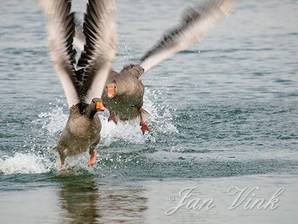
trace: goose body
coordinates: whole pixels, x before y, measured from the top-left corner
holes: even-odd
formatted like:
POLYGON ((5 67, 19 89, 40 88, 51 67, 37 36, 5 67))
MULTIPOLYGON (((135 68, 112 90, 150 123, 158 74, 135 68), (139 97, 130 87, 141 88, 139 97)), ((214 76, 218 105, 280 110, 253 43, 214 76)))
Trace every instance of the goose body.
POLYGON ((89 150, 90 156, 88 163, 89 166, 94 165, 96 158, 96 147, 100 140, 101 123, 99 118, 96 113, 104 110, 101 98, 102 93, 111 68, 113 59, 115 55, 116 41, 115 23, 114 18, 115 5, 114 0, 88 0, 81 34, 84 38, 84 42, 81 53, 76 50, 74 44, 74 38, 76 34, 75 19, 75 14, 71 10, 71 0, 39 0, 40 5, 47 18, 47 26, 49 46, 49 51, 53 65, 60 80, 66 97, 69 109, 69 116, 56 147, 60 157, 62 170, 64 166, 65 157, 76 155, 89 150))
POLYGON ((95 149, 100 140, 101 123, 99 117, 94 115, 90 117, 85 114, 82 115, 80 111, 79 105, 74 105, 76 106, 71 107, 69 111, 69 117, 66 125, 62 132, 60 139, 58 143, 57 148, 59 154, 62 158, 66 158, 68 156, 72 156, 87 151, 87 149, 95 149))
POLYGON ((114 71, 110 72, 107 83, 115 83, 117 90, 117 95, 112 98, 108 97, 107 93, 108 92, 104 91, 102 98, 104 104, 107 109, 119 119, 122 121, 132 120, 140 116, 140 111, 142 110, 143 102, 144 90, 144 86, 142 82, 139 78, 143 72, 143 68, 137 65, 130 65, 125 67, 118 73, 114 71))
POLYGON ((233 5, 234 0, 209 0, 203 4, 187 10, 181 22, 181 24, 167 32, 164 36, 153 48, 146 52, 140 60, 139 64, 126 66, 119 74, 113 71, 109 73, 109 77, 106 84, 106 88, 103 94, 104 105, 109 109, 110 113, 109 121, 113 120, 116 124, 119 119, 123 121, 140 117, 140 124, 142 132, 148 131, 149 129, 144 119, 144 110, 142 109, 144 92, 144 86, 141 81, 140 78, 142 74, 150 70, 150 69, 176 53, 186 49, 191 45, 200 41, 215 24, 227 15, 228 15, 233 5))

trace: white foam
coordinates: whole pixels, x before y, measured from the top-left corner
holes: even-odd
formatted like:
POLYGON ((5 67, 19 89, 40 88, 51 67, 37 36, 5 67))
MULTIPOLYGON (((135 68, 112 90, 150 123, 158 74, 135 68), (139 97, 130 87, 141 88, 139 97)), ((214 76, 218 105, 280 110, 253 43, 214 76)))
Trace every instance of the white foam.
POLYGON ((12 157, 8 157, 0 158, 0 173, 3 173, 7 175, 12 174, 17 174, 15 173, 23 174, 42 173, 49 172, 54 164, 45 158, 39 156, 32 153, 15 153, 12 157))
POLYGON ((116 141, 122 140, 128 143, 137 144, 143 144, 151 137, 148 135, 143 135, 140 130, 140 128, 138 124, 138 122, 119 122, 117 125, 112 122, 108 122, 108 121, 107 117, 102 117, 101 122, 102 122, 102 126, 101 137, 102 138, 101 143, 105 146, 109 146, 116 141))

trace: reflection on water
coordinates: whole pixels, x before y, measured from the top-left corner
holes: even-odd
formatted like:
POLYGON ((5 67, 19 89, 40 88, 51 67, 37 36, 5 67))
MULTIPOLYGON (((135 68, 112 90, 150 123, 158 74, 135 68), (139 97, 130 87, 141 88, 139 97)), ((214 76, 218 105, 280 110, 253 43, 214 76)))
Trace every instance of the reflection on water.
POLYGON ((79 179, 78 178, 68 177, 62 180, 61 178, 62 186, 59 192, 59 198, 62 209, 66 212, 65 219, 63 222, 66 221, 70 223, 96 223, 96 221, 100 216, 99 210, 97 205, 97 201, 99 201, 99 192, 97 186, 92 177, 85 176, 87 177, 79 179))
MULTIPOLYGON (((117 184, 105 181, 89 175, 54 177, 51 182, 51 186, 41 186, 42 182, 36 183, 33 188, 21 190, 5 191, 0 192, 0 223, 7 224, 39 224, 44 223, 53 224, 61 223, 66 224, 96 223, 105 224, 137 224, 141 223, 160 224, 202 223, 207 224, 221 223, 238 224, 264 223, 277 224, 294 224, 297 219, 298 191, 298 176, 245 176, 220 178, 178 179, 165 179, 157 181, 149 181, 117 182, 117 184), (228 209, 236 197, 227 193, 229 189, 235 186, 252 188, 257 187, 256 195, 251 199, 262 198, 269 200, 278 189, 282 188, 286 190, 279 198, 279 207, 275 210, 248 210, 243 208, 243 203, 235 210, 228 209), (214 199, 215 207, 209 210, 205 209, 192 209, 184 204, 174 213, 166 216, 167 211, 180 205, 181 197, 178 193, 185 188, 197 188, 184 202, 188 203, 193 199, 214 199)), ((243 199, 246 203, 248 198, 243 199)))
POLYGON ((144 213, 147 209, 146 203, 148 199, 144 197, 145 189, 141 186, 130 185, 125 187, 121 186, 105 185, 98 184, 98 180, 92 176, 88 175, 86 176, 79 176, 59 177, 58 182, 62 184, 60 190, 58 191, 59 203, 62 210, 62 218, 61 223, 121 223, 142 222, 144 219, 144 213))

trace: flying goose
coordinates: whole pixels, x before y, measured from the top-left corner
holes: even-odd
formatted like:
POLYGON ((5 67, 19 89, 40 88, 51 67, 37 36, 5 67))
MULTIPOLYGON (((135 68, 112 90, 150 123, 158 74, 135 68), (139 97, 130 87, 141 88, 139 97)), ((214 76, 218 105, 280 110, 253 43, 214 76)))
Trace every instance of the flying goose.
POLYGON ((47 26, 49 46, 49 52, 53 66, 57 73, 63 87, 69 108, 69 118, 56 147, 60 157, 61 165, 61 169, 64 169, 65 157, 75 155, 89 150, 90 158, 88 162, 88 166, 93 166, 96 160, 96 147, 100 140, 101 123, 99 118, 95 114, 99 111, 103 111, 104 107, 101 98, 107 78, 112 66, 112 62, 116 52, 115 11, 115 4, 113 0, 88 0, 86 12, 84 17, 83 32, 85 38, 85 42, 83 50, 79 56, 73 45, 75 33, 75 27, 74 14, 71 10, 71 0, 39 0, 40 5, 47 18, 47 26))
POLYGON ((105 90, 102 97, 104 105, 110 112, 109 121, 113 121, 117 123, 118 119, 124 121, 140 117, 140 124, 143 134, 150 129, 149 128, 144 119, 144 110, 142 109, 143 103, 144 87, 140 79, 141 75, 148 71, 153 67, 176 53, 186 49, 191 45, 201 40, 214 25, 228 15, 232 8, 233 4, 233 0, 209 0, 201 5, 187 10, 179 26, 165 33, 164 37, 150 50, 140 59, 140 63, 133 65, 125 66, 120 73, 113 71, 110 72, 107 82, 105 90))

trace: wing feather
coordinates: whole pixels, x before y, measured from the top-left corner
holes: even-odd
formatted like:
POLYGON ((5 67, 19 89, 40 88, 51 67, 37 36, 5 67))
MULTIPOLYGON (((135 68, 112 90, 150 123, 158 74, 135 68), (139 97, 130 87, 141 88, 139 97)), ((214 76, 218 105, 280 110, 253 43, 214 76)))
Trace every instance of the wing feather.
POLYGON ((70 107, 78 103, 79 103, 78 86, 77 79, 74 70, 73 64, 75 61, 75 57, 76 53, 73 47, 73 40, 75 32, 74 15, 71 11, 71 0, 39 0, 39 3, 43 11, 47 17, 47 25, 49 48, 49 52, 52 62, 53 66, 57 73, 64 90, 67 100, 69 108, 70 107))
POLYGON ((214 25, 228 14, 232 8, 234 1, 232 0, 210 0, 195 8, 191 8, 187 10, 181 24, 177 27, 167 32, 161 40, 150 50, 141 58, 141 65, 144 69, 145 72, 154 66, 178 52, 186 49, 192 44, 197 42, 201 40, 214 25))
POLYGON ((75 49, 77 49, 77 51, 82 52, 84 50, 85 40, 85 36, 83 32, 83 23, 78 17, 76 12, 75 17, 75 32, 74 41, 73 46, 74 44, 75 49))
POLYGON ((84 18, 83 30, 85 37, 85 46, 77 65, 79 77, 82 84, 82 87, 80 91, 80 99, 86 103, 90 103, 91 99, 96 97, 100 98, 104 89, 105 83, 112 66, 112 62, 115 56, 116 48, 116 36, 115 13, 115 4, 114 0, 89 0, 87 6, 87 11, 84 18))

